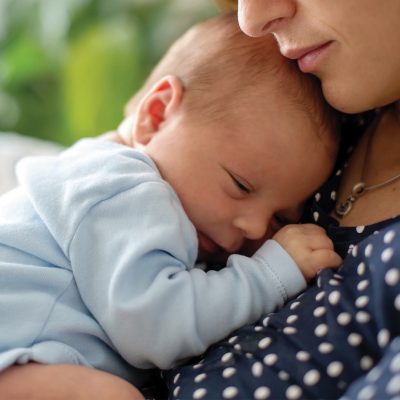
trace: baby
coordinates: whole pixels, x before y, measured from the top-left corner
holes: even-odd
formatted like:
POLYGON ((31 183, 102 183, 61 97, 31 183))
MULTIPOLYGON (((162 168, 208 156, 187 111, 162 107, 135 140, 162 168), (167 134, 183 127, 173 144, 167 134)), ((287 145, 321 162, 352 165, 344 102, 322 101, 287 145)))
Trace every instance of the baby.
POLYGON ((189 357, 201 353, 212 343, 224 337, 233 330, 275 309, 304 288, 321 268, 338 266, 341 261, 322 229, 311 224, 293 225, 299 220, 304 202, 328 178, 334 163, 337 146, 335 117, 322 100, 318 86, 283 60, 271 38, 250 39, 241 33, 232 16, 220 16, 194 27, 173 46, 128 107, 129 115, 118 131, 121 144, 102 139, 82 140, 59 156, 24 159, 18 166, 19 187, 0 198, 0 369, 27 362, 80 364, 105 370, 128 380, 140 388, 148 382, 151 368, 168 368, 189 357), (231 254, 222 270, 206 272, 194 266, 199 261, 213 262, 226 253, 231 254), (237 255, 248 241, 261 245, 254 255, 237 255))

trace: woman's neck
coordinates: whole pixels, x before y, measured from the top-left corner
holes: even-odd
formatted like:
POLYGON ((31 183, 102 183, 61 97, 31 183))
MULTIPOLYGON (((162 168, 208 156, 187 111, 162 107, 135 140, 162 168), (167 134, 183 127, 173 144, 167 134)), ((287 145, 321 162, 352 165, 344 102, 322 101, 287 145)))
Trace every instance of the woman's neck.
MULTIPOLYGON (((338 202, 343 202, 348 196, 356 183, 362 181, 368 186, 379 184, 386 181, 400 173, 400 107, 398 103, 383 110, 379 119, 363 137, 349 161, 344 173, 338 192, 338 202)), ((400 214, 400 179, 380 188, 366 192, 354 202, 352 210, 346 215, 340 219, 340 225, 345 226, 368 225, 400 214)))
POLYGON ((397 106, 393 106, 386 109, 380 119, 371 137, 371 148, 367 157, 367 162, 364 173, 366 182, 372 184, 380 181, 397 172, 400 173, 400 115, 397 106))

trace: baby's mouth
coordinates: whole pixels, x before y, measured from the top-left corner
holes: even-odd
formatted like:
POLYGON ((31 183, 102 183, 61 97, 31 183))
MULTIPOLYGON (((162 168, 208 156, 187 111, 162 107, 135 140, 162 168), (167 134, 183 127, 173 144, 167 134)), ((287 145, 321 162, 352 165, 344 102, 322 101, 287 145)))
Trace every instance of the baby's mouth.
POLYGON ((206 253, 213 254, 221 250, 220 246, 219 246, 211 239, 207 236, 199 232, 198 234, 199 246, 199 250, 206 253))
POLYGON ((226 252, 223 248, 207 236, 200 232, 198 232, 199 249, 197 262, 206 263, 207 266, 212 269, 218 269, 221 267, 226 265, 226 262, 230 254, 226 252))

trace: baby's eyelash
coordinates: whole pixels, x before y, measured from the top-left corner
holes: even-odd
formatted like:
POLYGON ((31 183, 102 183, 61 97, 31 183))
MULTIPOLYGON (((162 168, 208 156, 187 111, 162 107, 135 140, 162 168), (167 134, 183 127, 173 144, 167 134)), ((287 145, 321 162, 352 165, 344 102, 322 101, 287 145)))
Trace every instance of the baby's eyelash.
POLYGON ((239 178, 232 174, 233 173, 228 172, 230 176, 238 188, 243 192, 247 194, 250 194, 252 191, 253 190, 240 180, 239 178))
POLYGON ((239 188, 241 190, 247 193, 249 193, 252 191, 249 188, 244 185, 239 181, 236 179, 234 179, 234 180, 236 184, 239 188))

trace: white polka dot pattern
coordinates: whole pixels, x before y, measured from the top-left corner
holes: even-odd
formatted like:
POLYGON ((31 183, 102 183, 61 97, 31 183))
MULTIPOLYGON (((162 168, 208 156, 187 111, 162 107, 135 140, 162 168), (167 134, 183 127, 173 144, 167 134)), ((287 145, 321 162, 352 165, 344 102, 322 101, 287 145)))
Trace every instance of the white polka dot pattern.
POLYGON ((275 354, 268 354, 268 355, 264 357, 264 361, 265 365, 270 366, 274 365, 277 361, 278 360, 278 356, 275 354))
POLYGON ((342 373, 343 369, 343 365, 341 362, 337 361, 332 361, 327 367, 327 374, 332 377, 336 377, 340 375, 342 373))
POLYGON ((287 399, 292 400, 296 400, 300 398, 302 394, 302 388, 296 385, 291 385, 293 386, 289 386, 286 392, 286 395, 287 399))
POLYGON ((299 361, 308 361, 310 358, 310 354, 308 352, 304 351, 299 351, 296 355, 296 359, 299 361))
POLYGON ((251 368, 253 376, 256 377, 260 377, 262 375, 263 371, 263 364, 260 362, 255 362, 251 368))
POLYGON ((309 371, 304 375, 303 381, 305 385, 309 386, 313 386, 317 384, 319 382, 320 378, 320 374, 318 370, 314 369, 309 371))
POLYGON ((223 370, 222 376, 225 378, 229 378, 233 376, 236 372, 236 369, 232 367, 228 367, 223 370))
POLYGON ((204 388, 200 388, 196 390, 195 391, 193 394, 193 399, 198 400, 198 399, 202 399, 206 396, 207 392, 208 391, 204 388))
POLYGON ((235 398, 238 394, 238 390, 236 387, 232 386, 231 386, 224 389, 223 394, 223 398, 226 399, 231 399, 235 398))
POLYGON ((263 400, 268 399, 271 393, 269 388, 265 386, 261 386, 256 389, 254 393, 254 399, 259 400, 263 400))

